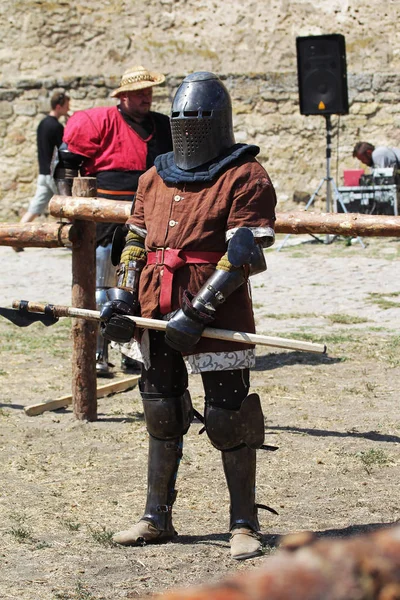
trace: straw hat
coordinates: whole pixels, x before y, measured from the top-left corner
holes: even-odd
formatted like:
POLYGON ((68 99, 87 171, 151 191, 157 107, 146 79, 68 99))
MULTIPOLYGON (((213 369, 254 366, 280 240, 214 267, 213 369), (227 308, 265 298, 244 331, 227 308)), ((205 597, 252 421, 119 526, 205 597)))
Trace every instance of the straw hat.
POLYGON ((159 73, 151 72, 142 66, 133 66, 126 71, 123 75, 119 87, 111 93, 111 97, 118 97, 122 92, 133 91, 142 89, 161 84, 165 81, 165 76, 159 73))

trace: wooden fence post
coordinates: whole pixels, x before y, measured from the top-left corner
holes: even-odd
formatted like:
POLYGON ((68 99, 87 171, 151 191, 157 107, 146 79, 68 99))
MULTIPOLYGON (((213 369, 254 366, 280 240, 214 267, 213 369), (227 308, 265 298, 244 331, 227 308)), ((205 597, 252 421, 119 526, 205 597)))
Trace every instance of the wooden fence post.
MULTIPOLYGON (((75 417, 80 420, 95 421, 97 417, 96 368, 96 341, 98 326, 96 322, 80 319, 74 319, 72 327, 73 344, 72 361, 72 385, 73 407, 75 417)), ((95 222, 75 220, 75 225, 78 231, 80 242, 74 245, 72 251, 72 306, 96 310, 95 293, 96 269, 95 248, 96 226, 95 222)), ((75 178, 72 187, 73 195, 87 198, 96 196, 96 178, 75 178)))

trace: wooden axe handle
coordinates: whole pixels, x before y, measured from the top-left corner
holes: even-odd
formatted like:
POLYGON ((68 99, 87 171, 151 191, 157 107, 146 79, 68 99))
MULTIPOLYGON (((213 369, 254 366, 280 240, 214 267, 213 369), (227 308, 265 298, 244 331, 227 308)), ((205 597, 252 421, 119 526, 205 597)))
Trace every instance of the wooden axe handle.
MULTIPOLYGON (((325 354, 327 350, 326 345, 322 344, 318 344, 310 342, 243 332, 234 331, 207 327, 202 333, 202 337, 216 339, 261 345, 293 350, 305 351, 314 353, 325 354)), ((39 313, 48 312, 57 317, 72 317, 100 321, 100 315, 98 311, 66 306, 38 303, 29 301, 25 305, 26 311, 39 313)), ((127 316, 126 318, 133 320, 139 327, 158 330, 165 330, 167 326, 167 321, 140 317, 131 317, 127 316)), ((13 301, 12 308, 19 308, 21 301, 13 301)))

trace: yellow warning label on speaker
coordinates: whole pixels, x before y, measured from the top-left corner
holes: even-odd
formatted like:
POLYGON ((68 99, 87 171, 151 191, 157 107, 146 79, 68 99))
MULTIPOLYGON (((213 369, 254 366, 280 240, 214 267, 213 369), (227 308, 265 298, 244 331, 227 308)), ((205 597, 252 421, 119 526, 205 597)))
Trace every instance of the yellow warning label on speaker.
POLYGON ((320 110, 324 110, 326 107, 323 101, 321 100, 318 106, 319 111, 320 110))

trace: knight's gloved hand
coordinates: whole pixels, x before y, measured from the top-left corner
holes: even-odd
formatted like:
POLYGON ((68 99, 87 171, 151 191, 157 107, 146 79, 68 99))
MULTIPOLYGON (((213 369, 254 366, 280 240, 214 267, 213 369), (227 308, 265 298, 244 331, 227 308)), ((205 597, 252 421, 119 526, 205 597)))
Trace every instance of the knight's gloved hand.
POLYGON ((130 316, 134 316, 137 311, 137 302, 133 295, 127 291, 116 288, 110 288, 107 292, 108 302, 105 303, 100 312, 100 327, 101 333, 105 339, 121 343, 129 342, 133 336, 135 328, 135 322, 125 317, 130 316))
POLYGON ((190 293, 186 291, 183 297, 182 308, 177 311, 168 322, 166 329, 166 341, 168 345, 174 349, 183 353, 187 353, 192 350, 199 340, 206 326, 214 320, 214 310, 212 306, 208 307, 202 306, 193 306, 192 301, 193 297, 190 293))

